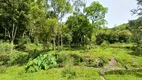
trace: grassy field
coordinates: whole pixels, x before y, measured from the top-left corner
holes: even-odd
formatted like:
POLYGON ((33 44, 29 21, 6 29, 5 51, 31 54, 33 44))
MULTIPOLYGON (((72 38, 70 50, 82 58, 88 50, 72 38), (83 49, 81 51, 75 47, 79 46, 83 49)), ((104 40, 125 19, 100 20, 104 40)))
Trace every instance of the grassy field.
MULTIPOLYGON (((37 72, 33 73, 24 73, 24 66, 11 66, 13 67, 8 67, 4 73, 0 73, 0 80, 103 80, 99 75, 100 71, 99 69, 84 67, 78 67, 80 66, 73 67, 59 68, 55 68, 47 70, 41 70, 37 72)), ((108 80, 142 80, 142 70, 130 71, 125 71, 121 70, 123 71, 117 71, 107 72, 105 75, 105 79, 108 80)))
MULTIPOLYGON (((117 44, 113 45, 105 47, 97 46, 93 48, 95 49, 69 49, 58 51, 49 51, 41 53, 42 52, 35 52, 31 55, 37 56, 41 54, 51 54, 56 57, 58 65, 59 66, 55 68, 51 68, 46 70, 40 69, 36 72, 32 73, 28 72, 25 71, 25 66, 26 68, 27 63, 22 63, 22 65, 13 65, 8 67, 2 66, 0 66, 0 80, 103 80, 103 79, 100 75, 102 67, 105 71, 105 69, 110 69, 114 67, 122 69, 126 69, 141 68, 142 66, 142 57, 140 56, 136 56, 131 54, 133 51, 130 49, 124 47, 127 45, 123 44, 123 48, 117 46, 117 44), (114 59, 115 63, 112 63, 112 58, 114 59)), ((107 72, 104 74, 104 78, 107 80, 142 80, 142 70, 138 71, 122 71, 115 72, 117 71, 111 72, 107 72)), ((22 54, 20 53, 15 53, 14 56, 19 58, 12 58, 13 62, 15 59, 16 61, 19 60, 19 61, 15 63, 17 64, 27 59, 27 58, 24 57, 31 56, 30 53, 25 52, 22 54)), ((32 61, 32 58, 30 58, 30 61, 32 61)))
POLYGON ((1 73, 0 76, 0 80, 101 80, 101 77, 100 79, 98 72, 99 74, 99 70, 98 69, 83 67, 75 67, 59 68, 55 68, 48 70, 40 70, 39 72, 33 73, 24 73, 24 67, 14 66, 13 67, 9 67, 7 68, 5 73, 1 73))

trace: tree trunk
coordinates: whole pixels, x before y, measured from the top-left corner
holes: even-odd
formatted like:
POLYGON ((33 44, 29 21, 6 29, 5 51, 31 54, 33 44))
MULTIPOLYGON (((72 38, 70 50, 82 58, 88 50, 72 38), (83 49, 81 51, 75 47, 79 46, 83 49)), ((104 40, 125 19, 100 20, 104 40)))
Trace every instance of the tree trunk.
POLYGON ((60 45, 60 38, 58 34, 58 48, 60 45))
POLYGON ((63 28, 62 23, 62 18, 61 21, 61 47, 63 47, 63 43, 62 36, 62 26, 63 28))
POLYGON ((17 27, 13 24, 13 27, 11 35, 11 41, 14 42, 16 35, 17 31, 17 27))
POLYGON ((56 46, 55 39, 53 39, 53 49, 56 50, 56 46))
POLYGON ((10 53, 13 53, 13 48, 14 42, 15 41, 11 40, 11 46, 10 53))

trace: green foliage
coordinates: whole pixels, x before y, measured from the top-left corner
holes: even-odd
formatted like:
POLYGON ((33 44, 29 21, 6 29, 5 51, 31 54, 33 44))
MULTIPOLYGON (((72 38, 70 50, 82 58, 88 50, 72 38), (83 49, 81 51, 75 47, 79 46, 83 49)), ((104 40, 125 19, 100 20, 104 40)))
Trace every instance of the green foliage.
POLYGON ((127 23, 119 25, 113 27, 112 29, 116 31, 126 30, 129 25, 128 23, 126 24, 127 23))
POLYGON ((5 73, 7 68, 6 66, 0 66, 0 74, 3 73, 5 73))
POLYGON ((14 45, 8 42, 6 42, 0 41, 0 54, 10 54, 12 51, 14 47, 14 45))
POLYGON ((81 62, 83 62, 83 56, 82 56, 78 54, 73 54, 69 52, 70 53, 67 52, 65 52, 61 54, 55 54, 56 58, 57 58, 57 62, 61 68, 62 67, 71 66, 76 65, 80 65, 81 62))
POLYGON ((77 16, 70 16, 66 22, 66 24, 68 27, 72 36, 72 42, 70 43, 77 45, 81 45, 85 46, 83 45, 88 44, 88 39, 92 38, 89 36, 93 33, 91 33, 93 29, 92 28, 92 27, 89 22, 90 21, 86 18, 87 17, 83 15, 79 15, 77 16))
MULTIPOLYGON (((92 24, 98 21, 99 22, 104 20, 105 16, 105 15, 107 12, 107 8, 103 7, 103 5, 102 5, 98 2, 94 2, 96 1, 92 2, 92 4, 88 7, 84 8, 84 12, 85 11, 87 16, 91 19, 92 23, 92 24)), ((103 23, 99 25, 105 24, 103 23)))
POLYGON ((103 41, 100 46, 104 48, 108 48, 110 44, 109 43, 108 41, 103 41))
POLYGON ((43 54, 45 55, 41 55, 36 58, 33 60, 28 62, 25 69, 27 73, 28 72, 36 72, 41 69, 47 70, 48 69, 55 67, 57 67, 57 63, 55 57, 53 55, 49 54, 43 54))
POLYGON ((11 55, 12 54, 14 50, 13 51, 14 45, 8 42, 6 42, 0 41, 0 65, 3 65, 8 64, 9 59, 10 61, 11 55))
POLYGON ((9 66, 16 65, 23 65, 28 61, 28 57, 29 53, 25 52, 18 51, 14 50, 12 54, 9 55, 10 60, 9 58, 8 63, 9 66))
POLYGON ((43 45, 42 44, 34 43, 27 43, 29 44, 24 44, 24 45, 26 49, 24 50, 29 51, 38 50, 40 50, 38 51, 43 50, 43 45))
POLYGON ((133 52, 130 54, 138 56, 142 56, 142 48, 138 46, 133 46, 132 48, 133 52))
POLYGON ((138 18, 139 19, 129 21, 129 26, 127 27, 133 34, 133 41, 138 45, 136 46, 141 46, 142 42, 142 37, 141 36, 142 32, 141 28, 142 29, 141 23, 142 19, 142 17, 138 18))
POLYGON ((130 42, 131 36, 132 38, 132 33, 128 30, 123 30, 118 32, 119 41, 128 42, 130 42))
POLYGON ((103 32, 97 34, 96 37, 96 43, 99 44, 100 44, 104 41, 108 41, 108 42, 113 44, 117 42, 124 43, 129 43, 133 40, 131 39, 132 37, 132 32, 129 30, 121 30, 117 29, 119 30, 107 29, 108 30, 103 29, 102 28, 103 32))

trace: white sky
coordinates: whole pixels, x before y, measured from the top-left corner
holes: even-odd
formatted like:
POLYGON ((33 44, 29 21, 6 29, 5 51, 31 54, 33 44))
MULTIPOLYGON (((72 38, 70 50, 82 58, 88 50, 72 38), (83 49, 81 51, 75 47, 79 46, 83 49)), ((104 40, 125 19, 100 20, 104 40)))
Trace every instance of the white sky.
POLYGON ((137 4, 136 0, 87 0, 87 5, 88 5, 94 1, 98 1, 104 6, 108 8, 108 13, 106 15, 106 19, 108 23, 107 27, 114 27, 114 25, 119 25, 123 23, 127 23, 129 21, 127 20, 135 19, 138 17, 136 16, 132 16, 132 13, 130 12, 132 9, 136 9, 137 8, 137 4))

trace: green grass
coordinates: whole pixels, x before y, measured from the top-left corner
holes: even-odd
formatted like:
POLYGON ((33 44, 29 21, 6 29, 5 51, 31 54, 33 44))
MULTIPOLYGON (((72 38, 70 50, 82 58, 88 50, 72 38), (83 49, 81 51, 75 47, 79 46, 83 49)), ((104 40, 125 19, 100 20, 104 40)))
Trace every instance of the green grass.
POLYGON ((107 80, 142 80, 142 77, 138 77, 134 75, 128 74, 130 75, 124 75, 114 74, 112 75, 107 75, 105 76, 107 80))
POLYGON ((109 80, 142 80, 142 70, 132 70, 130 71, 124 70, 120 71, 115 71, 107 72, 105 76, 106 79, 109 80))
MULTIPOLYGON (((53 51, 47 52, 53 54, 66 55, 71 54, 75 54, 82 57, 82 58, 86 60, 86 57, 92 60, 94 60, 95 63, 96 59, 101 58, 107 62, 113 57, 114 57, 117 62, 120 63, 121 66, 124 67, 130 68, 133 67, 142 67, 142 57, 135 56, 130 54, 132 51, 132 50, 124 48, 119 48, 107 47, 109 48, 96 47, 95 49, 87 50, 72 50, 64 51, 66 50, 60 51, 53 51)), ((121 45, 125 45, 127 44, 123 44, 121 45)), ((127 45, 131 45, 133 44, 129 44, 127 45)))
MULTIPOLYGON (((4 71, 0 66, 0 80, 102 80, 100 76, 99 77, 100 69, 94 68, 93 68, 96 64, 98 65, 97 61, 99 60, 103 63, 103 66, 100 66, 98 67, 102 67, 106 65, 108 65, 108 63, 113 56, 118 63, 117 67, 127 67, 128 69, 135 68, 141 68, 142 66, 142 57, 140 56, 136 56, 129 54, 133 51, 124 47, 131 46, 134 44, 122 44, 122 47, 121 44, 113 44, 113 46, 115 46, 119 45, 119 47, 111 47, 112 45, 108 47, 103 47, 97 46, 93 49, 85 49, 87 50, 79 49, 72 49, 57 51, 50 51, 42 53, 44 54, 53 54, 54 56, 58 55, 58 59, 60 57, 62 60, 61 64, 65 65, 61 68, 54 68, 47 70, 39 70, 38 72, 32 73, 25 73, 25 64, 22 66, 13 66, 6 68, 4 68, 3 66, 4 71), (83 59, 82 62, 78 62, 81 61, 78 59, 82 58, 83 59), (101 59, 105 62, 103 62, 99 59, 101 59), (74 63, 78 65, 73 65, 74 63), (72 58, 72 57, 74 57, 73 61, 72 58), (6 72, 5 70, 6 69, 6 72)), ((106 74, 105 77, 108 80, 142 80, 142 71, 138 72, 134 71, 132 73, 127 71, 123 74, 116 73, 110 74, 106 74)), ((11 60, 11 61, 19 59, 20 55, 28 55, 31 53, 17 51, 13 51, 16 52, 12 54, 13 56, 11 60)), ((23 58, 24 57, 20 58, 23 62, 23 58)), ((43 54, 41 53, 39 52, 39 54, 43 54)), ((33 50, 34 48, 30 49, 33 50)), ((40 47, 39 50, 41 49, 40 47)), ((31 44, 30 46, 32 46, 31 44)), ((28 48, 30 48, 29 46, 28 48)))
POLYGON ((39 72, 33 73, 26 73, 25 74, 23 65, 22 67, 16 66, 12 66, 14 67, 8 67, 5 73, 0 73, 0 80, 92 80, 96 79, 97 80, 101 80, 101 77, 100 79, 98 72, 99 74, 99 70, 93 68, 81 67, 73 67, 67 68, 69 67, 63 68, 55 68, 47 70, 40 70, 39 72))

